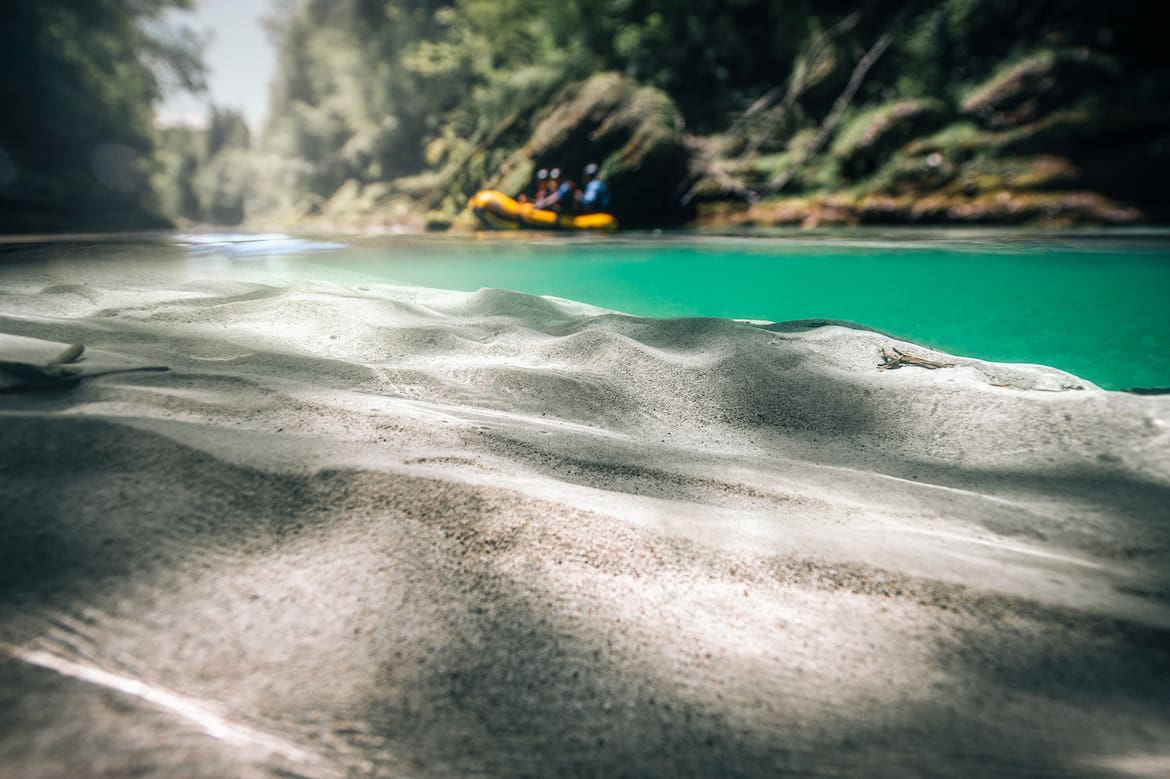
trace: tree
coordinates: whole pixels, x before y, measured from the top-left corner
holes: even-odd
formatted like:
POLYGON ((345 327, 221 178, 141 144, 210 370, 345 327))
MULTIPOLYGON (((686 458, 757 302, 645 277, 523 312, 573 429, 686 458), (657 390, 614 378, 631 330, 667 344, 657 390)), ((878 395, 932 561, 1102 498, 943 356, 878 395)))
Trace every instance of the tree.
POLYGON ((53 229, 138 226, 161 223, 149 177, 155 140, 152 107, 167 80, 194 90, 203 87, 198 41, 185 32, 167 29, 160 19, 167 9, 189 7, 189 0, 92 0, 83 4, 66 0, 42 0, 9 5, 0 32, 0 103, 4 108, 4 119, 0 126, 0 157, 6 158, 8 173, 0 177, 0 203, 3 207, 0 230, 53 229))

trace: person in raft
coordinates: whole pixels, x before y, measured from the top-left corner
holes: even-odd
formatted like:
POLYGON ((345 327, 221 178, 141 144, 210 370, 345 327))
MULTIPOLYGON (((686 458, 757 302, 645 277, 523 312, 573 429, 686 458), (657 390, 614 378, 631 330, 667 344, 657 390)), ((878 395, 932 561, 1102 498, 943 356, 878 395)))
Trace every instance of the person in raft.
POLYGON ((610 206, 610 192, 604 181, 597 177, 598 167, 596 163, 590 163, 584 168, 583 175, 584 188, 579 197, 578 209, 581 214, 588 214, 607 211, 610 206))
POLYGON ((537 208, 554 211, 558 213, 569 213, 573 211, 576 205, 576 187, 571 180, 562 180, 559 168, 553 168, 549 173, 548 194, 534 203, 537 208))
POLYGON ((531 197, 526 193, 522 193, 517 197, 517 201, 523 203, 531 201, 535 202, 540 200, 548 194, 548 187, 549 171, 543 168, 538 170, 535 176, 535 185, 533 193, 531 197))

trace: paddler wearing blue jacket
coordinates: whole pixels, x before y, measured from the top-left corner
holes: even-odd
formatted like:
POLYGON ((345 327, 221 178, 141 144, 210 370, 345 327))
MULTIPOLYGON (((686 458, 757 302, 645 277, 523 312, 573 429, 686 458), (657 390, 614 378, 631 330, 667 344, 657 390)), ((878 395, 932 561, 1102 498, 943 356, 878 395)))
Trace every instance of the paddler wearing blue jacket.
POLYGON ((584 168, 583 175, 584 188, 579 200, 579 212, 583 214, 602 212, 608 210, 610 206, 610 195, 608 187, 601 179, 597 178, 598 166, 594 163, 590 163, 584 168))

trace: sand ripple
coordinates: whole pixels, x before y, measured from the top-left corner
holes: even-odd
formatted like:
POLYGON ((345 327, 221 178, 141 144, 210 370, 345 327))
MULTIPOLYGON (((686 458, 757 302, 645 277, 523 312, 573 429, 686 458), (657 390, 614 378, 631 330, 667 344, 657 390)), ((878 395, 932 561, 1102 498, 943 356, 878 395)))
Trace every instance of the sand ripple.
POLYGON ((391 287, 221 280, 154 286, 8 272, 0 320, 0 360, 47 361, 67 343, 85 343, 89 378, 68 391, 6 394, 0 401, 0 709, 0 765, 19 776, 769 776, 785 773, 910 776, 1143 774, 1163 767, 1170 751, 1170 399, 1109 393, 1048 367, 995 365, 938 353, 838 322, 758 326, 715 319, 643 320, 568 302, 491 289, 469 294, 391 287), (878 371, 882 346, 957 364, 953 369, 878 371), (95 375, 103 368, 164 364, 171 372, 95 375))

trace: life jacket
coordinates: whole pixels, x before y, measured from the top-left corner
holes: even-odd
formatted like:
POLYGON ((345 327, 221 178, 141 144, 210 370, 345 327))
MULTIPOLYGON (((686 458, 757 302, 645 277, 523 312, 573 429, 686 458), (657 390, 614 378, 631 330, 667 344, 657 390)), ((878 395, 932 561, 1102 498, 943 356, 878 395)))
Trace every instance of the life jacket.
POLYGON ((610 207, 610 194, 608 188, 604 182, 599 179, 595 178, 587 183, 581 199, 581 204, 585 209, 595 211, 604 211, 610 207))

